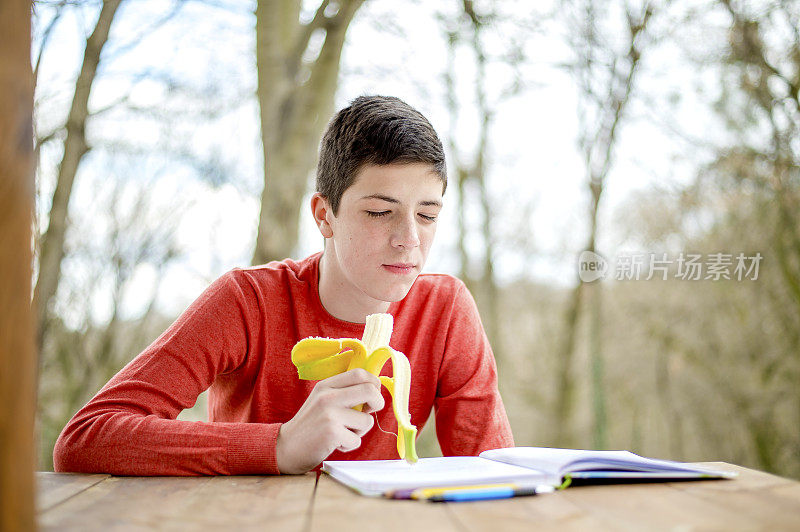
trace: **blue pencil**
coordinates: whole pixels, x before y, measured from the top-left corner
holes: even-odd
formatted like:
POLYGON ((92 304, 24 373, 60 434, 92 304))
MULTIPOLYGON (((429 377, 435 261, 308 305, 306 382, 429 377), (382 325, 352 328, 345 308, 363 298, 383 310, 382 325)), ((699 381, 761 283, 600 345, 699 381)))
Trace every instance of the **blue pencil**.
POLYGON ((537 488, 516 488, 502 487, 500 488, 491 488, 471 490, 457 490, 446 492, 432 496, 428 500, 432 502, 461 502, 502 499, 521 496, 529 496, 537 494, 537 488))

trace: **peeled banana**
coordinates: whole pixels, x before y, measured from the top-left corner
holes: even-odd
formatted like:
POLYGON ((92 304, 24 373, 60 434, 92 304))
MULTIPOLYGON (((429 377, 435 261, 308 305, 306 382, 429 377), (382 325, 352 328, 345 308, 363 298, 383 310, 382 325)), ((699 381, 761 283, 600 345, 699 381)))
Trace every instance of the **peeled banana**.
MULTIPOLYGON (((411 423, 409 408, 409 399, 411 375, 409 361, 404 354, 391 348, 389 344, 393 328, 393 319, 391 315, 382 313, 368 315, 362 340, 348 338, 338 339, 311 337, 299 341, 292 349, 291 360, 298 370, 299 378, 305 380, 321 380, 355 368, 362 368, 377 376, 392 396, 392 405, 398 427, 397 440, 398 457, 414 464, 418 459, 415 446, 417 430, 411 423), (393 368, 393 377, 379 376, 384 364, 391 358, 393 368)), ((364 405, 359 405, 353 408, 360 411, 364 405)))

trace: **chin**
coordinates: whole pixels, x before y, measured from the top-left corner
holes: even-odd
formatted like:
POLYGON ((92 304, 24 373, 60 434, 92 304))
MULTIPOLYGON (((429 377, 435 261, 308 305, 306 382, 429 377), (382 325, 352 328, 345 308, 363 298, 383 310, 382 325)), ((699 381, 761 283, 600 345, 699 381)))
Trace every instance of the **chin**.
POLYGON ((413 285, 413 281, 406 286, 395 286, 388 289, 381 294, 377 299, 387 302, 391 303, 399 301, 405 298, 408 293, 413 285))

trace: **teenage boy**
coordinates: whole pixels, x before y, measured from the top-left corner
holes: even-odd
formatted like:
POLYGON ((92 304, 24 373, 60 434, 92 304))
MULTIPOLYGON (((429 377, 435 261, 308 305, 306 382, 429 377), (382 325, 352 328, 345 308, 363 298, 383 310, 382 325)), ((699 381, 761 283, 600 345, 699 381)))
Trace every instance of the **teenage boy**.
POLYGON ((434 408, 437 434, 443 455, 475 455, 486 449, 513 446, 513 438, 497 386, 496 365, 473 300, 463 283, 450 275, 420 274, 433 240, 447 179, 442 143, 425 117, 396 97, 359 97, 333 118, 323 137, 317 174, 317 191, 310 200, 313 217, 325 241, 324 251, 299 261, 288 260, 232 270, 214 282, 159 338, 117 374, 67 423, 56 444, 53 457, 56 471, 99 472, 121 475, 267 474, 305 473, 327 459, 397 459, 395 436, 373 429, 373 414, 385 430, 396 429, 389 396, 376 377, 359 368, 315 383, 299 379, 289 356, 295 343, 308 336, 361 338, 367 314, 388 313, 395 317, 391 346, 409 357, 412 377, 409 405, 412 421, 420 430, 434 408), (207 388, 209 422, 180 421, 175 418, 207 388), (350 408, 365 403, 362 413, 350 408))

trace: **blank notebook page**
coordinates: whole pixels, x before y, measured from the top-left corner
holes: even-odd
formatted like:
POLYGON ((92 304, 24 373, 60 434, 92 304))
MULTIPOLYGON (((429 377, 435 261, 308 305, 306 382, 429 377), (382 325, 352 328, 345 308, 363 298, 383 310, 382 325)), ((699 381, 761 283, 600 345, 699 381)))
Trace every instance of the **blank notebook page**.
POLYGON ((409 464, 403 460, 349 461, 325 461, 323 469, 333 476, 355 487, 372 490, 407 489, 421 487, 469 485, 502 482, 534 482, 542 480, 546 477, 542 472, 472 456, 444 457, 422 458, 415 464, 409 464))

